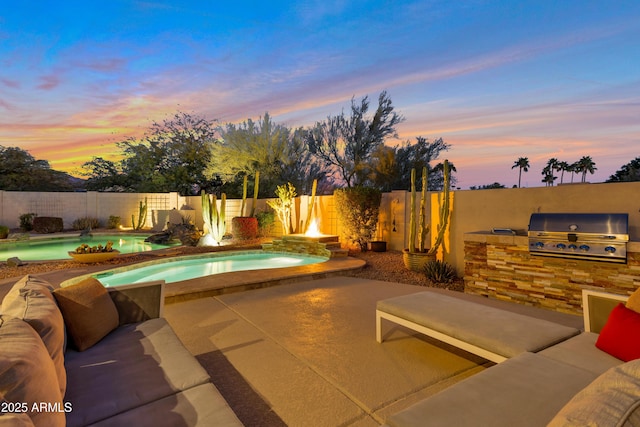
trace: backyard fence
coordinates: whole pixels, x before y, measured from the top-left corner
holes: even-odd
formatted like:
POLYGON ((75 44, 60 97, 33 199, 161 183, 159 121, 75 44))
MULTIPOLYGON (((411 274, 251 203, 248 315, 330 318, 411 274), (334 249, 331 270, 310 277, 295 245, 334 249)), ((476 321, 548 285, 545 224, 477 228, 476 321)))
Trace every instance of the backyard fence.
MULTIPOLYGON (((547 187, 482 190, 465 190, 453 192, 453 208, 448 235, 444 242, 440 256, 455 266, 459 274, 464 271, 464 233, 476 231, 489 231, 493 228, 527 229, 531 213, 539 212, 627 213, 629 217, 629 233, 632 240, 640 241, 640 182, 629 183, 575 184, 547 187)), ((60 193, 22 192, 0 191, 0 224, 13 228, 19 227, 19 216, 26 213, 34 213, 40 216, 62 217, 66 229, 77 219, 84 217, 98 218, 105 225, 110 216, 119 216, 124 227, 132 227, 132 216, 137 217, 140 202, 147 201, 148 209, 145 227, 149 229, 160 230, 165 226, 172 212, 180 212, 181 216, 194 222, 199 229, 203 224, 200 196, 183 197, 176 193, 112 193, 94 192, 60 193)), ((386 241, 390 250, 401 250, 408 246, 409 222, 409 191, 393 191, 382 195, 380 210, 378 232, 375 239, 386 241)), ((314 208, 314 215, 318 220, 320 231, 325 234, 341 235, 341 227, 338 221, 332 196, 317 196, 314 208)), ((308 206, 309 196, 300 196, 295 200, 292 224, 297 231, 304 229, 308 206)), ((432 232, 438 228, 436 213, 440 202, 439 193, 431 193, 426 213, 432 232)), ((227 200, 227 225, 231 226, 230 218, 240 215, 241 200, 227 200)), ((259 199, 257 212, 267 209, 266 199, 259 199)), ((274 237, 281 233, 280 225, 276 224, 272 230, 274 237)))

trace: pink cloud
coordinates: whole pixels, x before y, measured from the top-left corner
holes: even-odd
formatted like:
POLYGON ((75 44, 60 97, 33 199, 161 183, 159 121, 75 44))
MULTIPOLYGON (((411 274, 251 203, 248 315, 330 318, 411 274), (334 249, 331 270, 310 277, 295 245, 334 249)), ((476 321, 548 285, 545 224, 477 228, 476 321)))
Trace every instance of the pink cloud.
POLYGON ((52 75, 47 75, 49 76, 44 76, 39 79, 43 82, 37 86, 38 89, 45 90, 50 90, 55 88, 60 84, 60 80, 58 76, 52 75))

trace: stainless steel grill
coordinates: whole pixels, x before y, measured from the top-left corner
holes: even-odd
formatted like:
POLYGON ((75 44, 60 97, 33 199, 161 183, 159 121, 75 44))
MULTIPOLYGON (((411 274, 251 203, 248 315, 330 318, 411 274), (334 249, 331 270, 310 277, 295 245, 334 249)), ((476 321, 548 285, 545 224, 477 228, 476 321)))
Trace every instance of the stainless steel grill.
POLYGON ((530 254, 535 255, 571 258, 622 263, 626 262, 628 236, 628 214, 587 214, 565 213, 535 213, 531 215, 528 234, 530 254))

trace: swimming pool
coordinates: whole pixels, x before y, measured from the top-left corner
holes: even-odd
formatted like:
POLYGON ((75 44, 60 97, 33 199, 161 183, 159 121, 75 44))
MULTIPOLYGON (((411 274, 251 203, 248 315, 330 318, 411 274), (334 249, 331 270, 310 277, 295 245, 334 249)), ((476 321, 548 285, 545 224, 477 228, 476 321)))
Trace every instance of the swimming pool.
POLYGON ((51 238, 33 238, 25 241, 7 242, 0 243, 0 261, 6 261, 8 258, 15 257, 25 261, 50 260, 70 259, 67 251, 74 251, 80 244, 85 243, 91 246, 102 244, 104 247, 109 240, 113 242, 113 248, 118 250, 122 253, 130 253, 143 252, 165 248, 169 245, 152 244, 143 241, 149 236, 137 234, 95 234, 90 237, 83 237, 75 236, 51 238))
POLYGON ((219 252, 200 255, 191 255, 159 260, 150 261, 113 269, 92 275, 96 278, 106 287, 111 287, 128 284, 158 280, 163 280, 168 283, 192 279, 221 273, 230 272, 300 266, 327 261, 328 258, 324 257, 309 255, 255 251, 234 251, 223 253, 219 252))

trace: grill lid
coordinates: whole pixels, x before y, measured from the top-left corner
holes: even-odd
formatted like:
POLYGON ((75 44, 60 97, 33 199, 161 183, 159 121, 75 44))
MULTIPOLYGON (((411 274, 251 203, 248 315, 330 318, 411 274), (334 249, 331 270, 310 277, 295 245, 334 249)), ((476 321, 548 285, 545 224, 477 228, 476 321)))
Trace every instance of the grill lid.
POLYGON ((542 232, 555 233, 564 233, 587 234, 625 237, 628 241, 628 214, 609 214, 591 213, 587 214, 577 213, 535 213, 531 215, 529 227, 529 234, 542 232))
POLYGON ((535 213, 531 215, 529 227, 529 249, 531 254, 538 255, 596 260, 614 262, 626 262, 626 245, 629 239, 628 232, 628 214, 586 214, 564 213, 535 213))

